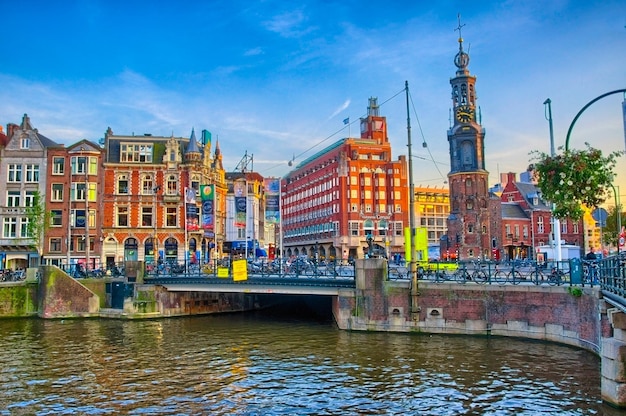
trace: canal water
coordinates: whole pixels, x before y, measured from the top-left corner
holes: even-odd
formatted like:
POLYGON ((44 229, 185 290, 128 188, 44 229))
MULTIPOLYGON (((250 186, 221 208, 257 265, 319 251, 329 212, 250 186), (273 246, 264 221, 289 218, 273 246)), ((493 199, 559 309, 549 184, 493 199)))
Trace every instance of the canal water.
POLYGON ((103 320, 0 320, 0 415, 308 415, 615 415, 623 413, 602 404, 600 397, 600 361, 594 354, 566 346, 506 338, 376 333, 352 333, 338 330, 328 314, 312 313, 305 304, 294 304, 294 309, 284 308, 252 313, 135 321, 103 320))

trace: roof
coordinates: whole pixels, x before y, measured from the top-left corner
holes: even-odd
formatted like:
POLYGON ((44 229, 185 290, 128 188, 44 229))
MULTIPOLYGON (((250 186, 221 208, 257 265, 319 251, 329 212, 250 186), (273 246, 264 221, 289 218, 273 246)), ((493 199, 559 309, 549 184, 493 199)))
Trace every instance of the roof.
POLYGON ((506 219, 528 219, 528 217, 524 211, 519 204, 515 203, 504 202, 501 204, 502 210, 501 218, 506 219))
POLYGON ((532 209, 550 209, 542 199, 540 190, 535 184, 526 182, 515 182, 515 185, 519 191, 521 195, 526 201, 532 209), (537 204, 534 203, 533 198, 537 198, 537 204))

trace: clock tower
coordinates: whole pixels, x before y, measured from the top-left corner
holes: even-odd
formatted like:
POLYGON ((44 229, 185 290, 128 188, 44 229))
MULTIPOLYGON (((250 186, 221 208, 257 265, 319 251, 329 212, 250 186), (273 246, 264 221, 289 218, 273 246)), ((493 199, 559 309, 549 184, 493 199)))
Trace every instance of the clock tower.
POLYGON ((484 141, 485 131, 479 121, 476 100, 476 77, 470 74, 468 68, 470 57, 463 49, 462 26, 459 18, 459 40, 459 50, 453 62, 457 68, 455 77, 450 80, 452 92, 453 123, 448 132, 451 171, 447 174, 450 193, 450 214, 448 221, 447 248, 449 252, 456 251, 459 260, 491 258, 492 235, 489 206, 488 173, 485 169, 484 154, 484 141))

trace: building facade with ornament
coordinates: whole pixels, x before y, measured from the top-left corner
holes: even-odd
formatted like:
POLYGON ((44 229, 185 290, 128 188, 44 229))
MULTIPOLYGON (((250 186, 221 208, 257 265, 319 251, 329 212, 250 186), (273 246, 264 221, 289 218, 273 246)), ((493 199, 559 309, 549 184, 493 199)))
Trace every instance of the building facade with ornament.
POLYGON ((304 256, 311 258, 347 261, 368 256, 404 256, 404 230, 409 220, 408 167, 406 156, 400 155, 397 160, 392 160, 392 150, 387 134, 387 119, 380 115, 376 98, 370 98, 366 116, 360 119, 360 138, 347 137, 338 141, 301 162, 281 180, 282 236, 277 243, 287 257, 304 256))
POLYGON ((206 263, 215 258, 221 258, 225 234, 227 186, 219 144, 215 144, 215 153, 211 155, 211 137, 209 131, 203 130, 200 144, 193 129, 190 138, 143 135, 115 135, 109 127, 104 138, 103 187, 102 204, 103 220, 101 234, 103 244, 101 254, 104 263, 109 264, 125 261, 145 261, 148 265, 159 261, 167 263, 206 263), (212 194, 210 214, 203 211, 205 193, 212 194))

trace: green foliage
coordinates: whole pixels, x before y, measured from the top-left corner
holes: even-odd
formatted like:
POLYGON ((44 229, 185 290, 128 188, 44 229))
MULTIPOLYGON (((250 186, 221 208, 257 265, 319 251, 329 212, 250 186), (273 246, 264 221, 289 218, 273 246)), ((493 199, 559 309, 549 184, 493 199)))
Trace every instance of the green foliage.
POLYGON ((594 209, 605 202, 609 195, 617 159, 623 152, 614 151, 607 156, 603 156, 601 151, 585 143, 587 148, 583 150, 567 150, 560 154, 553 157, 545 153, 536 151, 532 152, 534 163, 528 168, 536 171, 538 186, 541 190, 545 199, 555 204, 553 215, 561 219, 570 218, 574 220, 580 220, 584 213, 581 204, 594 209))
POLYGON ((567 289, 568 293, 575 297, 581 297, 583 294, 583 292, 581 288, 569 286, 567 289))
POLYGON ((33 196, 33 202, 31 206, 26 207, 25 212, 26 218, 28 219, 27 232, 31 239, 31 247, 41 253, 41 248, 45 232, 49 228, 50 214, 45 207, 45 203, 40 192, 36 190, 33 196))

